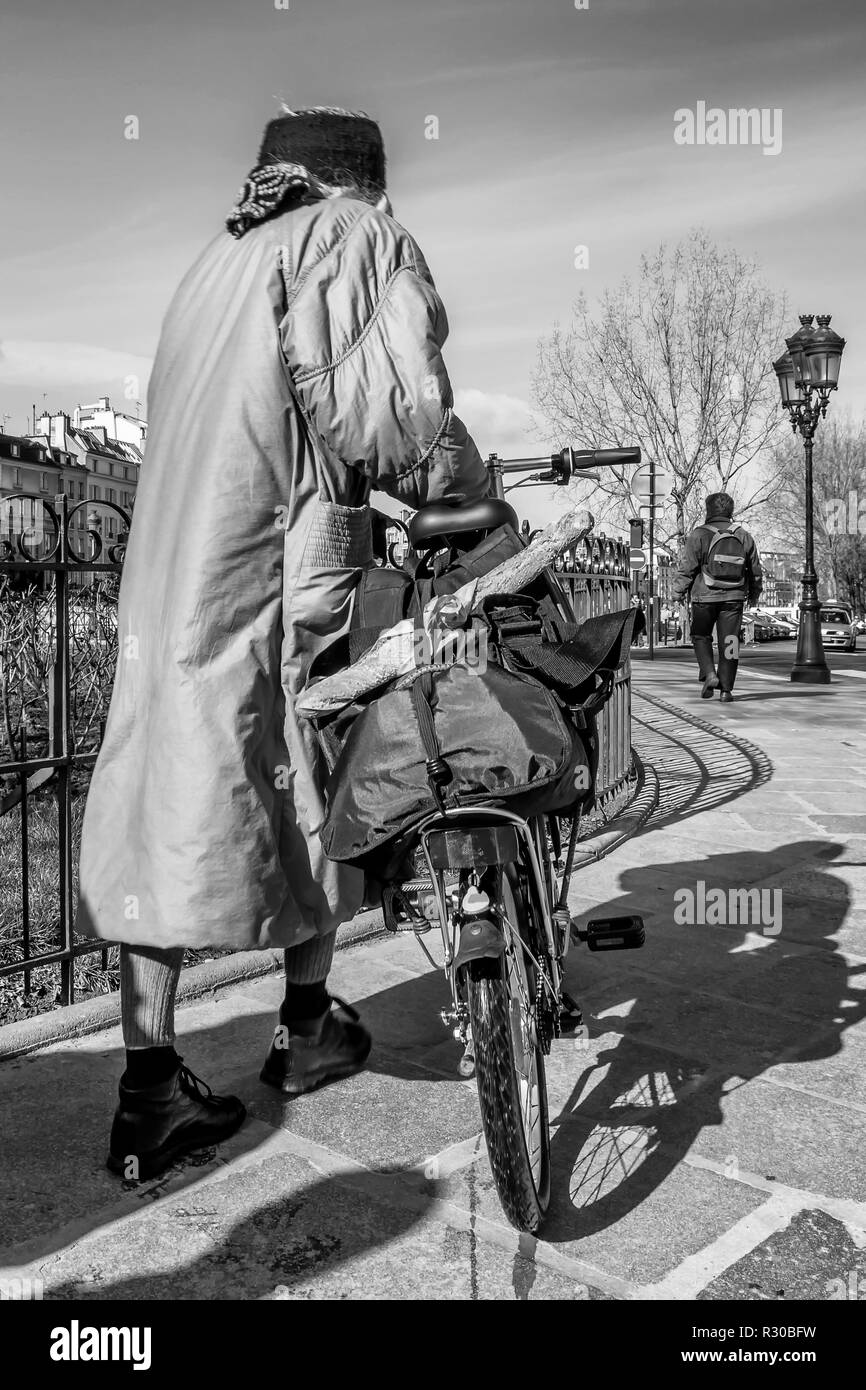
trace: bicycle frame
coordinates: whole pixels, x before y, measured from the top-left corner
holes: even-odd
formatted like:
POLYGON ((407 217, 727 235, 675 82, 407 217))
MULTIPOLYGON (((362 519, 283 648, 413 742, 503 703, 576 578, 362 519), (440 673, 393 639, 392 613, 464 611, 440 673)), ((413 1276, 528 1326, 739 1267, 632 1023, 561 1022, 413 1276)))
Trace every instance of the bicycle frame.
MULTIPOLYGON (((434 863, 430 848, 431 838, 448 829, 477 830, 484 827, 511 826, 515 833, 520 862, 527 872, 527 881, 531 885, 533 905, 543 938, 549 963, 548 970, 539 968, 555 1003, 559 1001, 562 989, 562 968, 570 943, 570 932, 557 925, 555 915, 559 907, 560 886, 557 882, 547 840, 547 817, 540 815, 528 820, 506 809, 475 805, 433 812, 420 823, 416 830, 435 899, 444 952, 443 966, 451 991, 453 1010, 451 1015, 458 1023, 457 1035, 465 1039, 463 1006, 459 996, 458 969, 455 965, 460 949, 460 935, 464 925, 458 905, 451 902, 447 879, 449 871, 434 863)), ((547 576, 550 591, 563 617, 574 620, 570 599, 554 573, 547 576)), ((487 868, 483 861, 451 865, 450 874, 487 868)), ((404 884, 404 894, 417 900, 426 887, 404 884)), ((526 460, 519 467, 533 466, 539 460, 526 460)), ((570 878, 570 865, 565 874, 570 878)))
MULTIPOLYGON (((454 808, 435 813, 424 820, 417 829, 420 843, 427 865, 437 906, 444 953, 444 966, 450 986, 455 1010, 459 1009, 457 974, 454 964, 458 956, 463 923, 459 910, 449 903, 446 877, 449 871, 434 863, 430 847, 430 837, 447 829, 477 829, 492 826, 510 825, 515 830, 521 854, 520 861, 529 872, 535 908, 542 926, 553 977, 546 982, 557 1000, 561 989, 561 962, 565 953, 555 931, 553 913, 555 882, 546 847, 542 840, 543 817, 535 817, 530 822, 509 811, 499 808, 454 808), (541 867, 544 860, 548 866, 547 876, 541 867)), ((454 864, 451 869, 472 871, 490 866, 477 862, 471 866, 454 864)))

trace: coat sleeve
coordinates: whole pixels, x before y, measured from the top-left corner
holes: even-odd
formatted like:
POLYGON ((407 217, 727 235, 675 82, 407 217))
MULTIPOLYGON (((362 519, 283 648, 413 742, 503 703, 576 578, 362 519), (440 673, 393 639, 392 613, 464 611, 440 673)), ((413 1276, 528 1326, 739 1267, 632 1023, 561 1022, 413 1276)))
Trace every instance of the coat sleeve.
POLYGON ((699 532, 696 530, 691 532, 687 539, 676 571, 673 576, 672 589, 673 598, 677 601, 684 601, 688 596, 701 566, 702 555, 701 550, 701 538, 699 532))
POLYGON ((448 331, 447 316, 423 257, 409 235, 390 217, 371 208, 355 221, 345 238, 318 261, 289 292, 287 312, 279 329, 296 396, 308 423, 333 461, 361 472, 373 486, 414 509, 434 501, 474 501, 488 494, 489 476, 472 439, 453 409, 453 392, 441 353, 448 331))
POLYGON ((745 548, 748 574, 747 589, 747 602, 750 607, 756 606, 763 587, 763 573, 757 546, 752 535, 748 533, 748 540, 745 548))

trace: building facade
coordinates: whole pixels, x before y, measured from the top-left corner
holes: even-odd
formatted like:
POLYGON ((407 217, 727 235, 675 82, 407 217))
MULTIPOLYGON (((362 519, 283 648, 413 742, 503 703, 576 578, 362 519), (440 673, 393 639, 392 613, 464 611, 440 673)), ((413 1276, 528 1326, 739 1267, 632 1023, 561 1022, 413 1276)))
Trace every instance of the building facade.
POLYGON ((784 552, 762 552, 760 558, 763 574, 763 587, 760 601, 761 607, 772 608, 794 607, 799 601, 803 562, 802 558, 794 553, 784 552))
POLYGON ((47 438, 52 446, 73 454, 79 465, 87 471, 86 497, 91 505, 87 509, 89 524, 100 532, 107 544, 115 544, 126 531, 124 520, 115 509, 119 507, 128 517, 133 511, 147 430, 146 422, 113 410, 106 396, 94 406, 77 407, 72 417, 63 412, 42 414, 37 423, 38 437, 47 438), (120 437, 113 436, 109 429, 119 429, 120 437))
POLYGON ((102 397, 94 404, 76 406, 73 413, 72 422, 75 428, 90 431, 105 430, 108 439, 119 442, 135 445, 138 450, 142 452, 147 433, 147 422, 139 417, 111 408, 109 397, 102 397))
MULTIPOLYGON (((42 504, 52 504, 59 493, 65 494, 70 505, 87 499, 88 473, 72 450, 53 446, 48 439, 10 435, 0 432, 0 534, 5 554, 18 553, 17 542, 20 535, 29 550, 36 555, 53 544, 56 532, 42 504)), ((73 537, 81 533, 82 544, 86 530, 85 507, 74 515, 71 529, 73 537)))
POLYGON ((87 532, 98 531, 106 548, 123 540, 134 507, 148 422, 112 408, 108 397, 102 397, 92 406, 77 406, 73 414, 46 411, 37 421, 35 434, 25 436, 8 435, 0 429, 0 547, 7 558, 19 554, 19 536, 30 554, 38 557, 52 549, 56 537, 53 523, 43 504, 52 505, 58 494, 65 494, 72 514, 68 533, 73 550, 83 558, 91 558, 93 549, 87 532))

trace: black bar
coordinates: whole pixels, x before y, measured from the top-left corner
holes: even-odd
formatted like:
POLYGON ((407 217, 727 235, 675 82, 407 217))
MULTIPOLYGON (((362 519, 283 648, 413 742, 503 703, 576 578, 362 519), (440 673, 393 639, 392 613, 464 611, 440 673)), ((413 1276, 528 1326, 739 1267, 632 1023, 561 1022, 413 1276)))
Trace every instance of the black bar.
POLYGON ((648 657, 649 661, 654 661, 655 632, 656 620, 654 586, 654 549, 656 465, 654 456, 650 461, 650 496, 648 600, 647 624, 648 628, 648 657))
POLYGON ((101 938, 88 941, 74 943, 69 950, 60 949, 21 961, 0 966, 0 977, 23 973, 25 968, 33 969, 37 967, 57 964, 89 954, 106 951, 118 943, 110 942, 106 944, 101 938))
MULTIPOLYGON (((26 770, 21 772, 21 851, 22 873, 22 949, 24 961, 28 960, 30 953, 29 873, 28 794, 26 770)), ((27 724, 22 722, 20 737, 22 758, 26 763, 27 724)), ((23 973, 23 990, 25 998, 30 994, 31 972, 26 968, 23 973)))
POLYGON ((7 773, 34 771, 43 768, 54 768, 59 769, 63 767, 84 766, 97 760, 98 752, 74 752, 65 756, 26 759, 26 761, 11 761, 0 763, 0 770, 7 773))

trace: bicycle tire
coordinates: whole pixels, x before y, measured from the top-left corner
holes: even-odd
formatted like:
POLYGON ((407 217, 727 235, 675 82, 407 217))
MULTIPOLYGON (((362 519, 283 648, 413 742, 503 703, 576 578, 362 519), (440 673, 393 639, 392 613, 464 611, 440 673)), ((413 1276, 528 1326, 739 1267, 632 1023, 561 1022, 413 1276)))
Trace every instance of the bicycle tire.
MULTIPOLYGON (((476 1078, 484 1133, 490 1165, 500 1202, 510 1223, 519 1230, 532 1234, 537 1233, 550 1199, 550 1142, 544 1057, 538 1045, 533 1047, 537 1095, 537 1136, 539 1148, 534 1171, 526 1134, 525 1113, 521 1099, 519 1070, 515 1056, 512 1007, 515 1003, 507 954, 496 960, 479 960, 468 969, 467 991, 475 1056, 476 1078)), ((529 926, 522 892, 513 883, 509 883, 514 912, 513 927, 524 940, 529 926)), ((530 999, 535 997, 535 968, 522 951, 530 999)))

